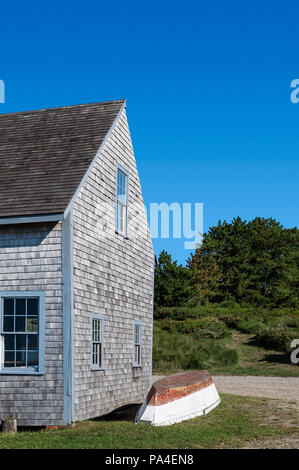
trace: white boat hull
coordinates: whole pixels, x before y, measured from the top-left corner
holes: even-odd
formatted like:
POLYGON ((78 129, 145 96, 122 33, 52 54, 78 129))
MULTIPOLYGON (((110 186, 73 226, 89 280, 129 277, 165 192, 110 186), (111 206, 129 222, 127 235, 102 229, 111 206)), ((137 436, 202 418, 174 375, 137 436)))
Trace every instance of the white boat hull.
POLYGON ((138 412, 135 419, 135 423, 147 423, 156 426, 165 426, 191 419, 195 417, 205 415, 218 406, 221 401, 215 386, 213 383, 204 388, 188 395, 158 406, 148 404, 148 400, 145 401, 138 412))

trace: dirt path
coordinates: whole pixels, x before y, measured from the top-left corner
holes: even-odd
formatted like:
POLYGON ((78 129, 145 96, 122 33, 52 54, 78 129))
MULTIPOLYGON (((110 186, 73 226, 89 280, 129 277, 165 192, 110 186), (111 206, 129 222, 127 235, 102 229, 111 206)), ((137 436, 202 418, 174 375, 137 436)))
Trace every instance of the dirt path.
MULTIPOLYGON (((219 393, 224 393, 256 397, 262 397, 279 399, 296 402, 296 404, 299 408, 299 377, 275 377, 253 376, 212 376, 219 393)), ((153 375, 153 382, 162 377, 153 375)))

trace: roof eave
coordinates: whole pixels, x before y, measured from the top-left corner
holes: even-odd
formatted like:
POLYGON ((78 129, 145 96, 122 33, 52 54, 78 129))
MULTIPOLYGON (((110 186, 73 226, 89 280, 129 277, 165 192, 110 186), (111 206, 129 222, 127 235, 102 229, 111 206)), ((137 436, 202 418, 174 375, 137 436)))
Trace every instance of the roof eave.
POLYGON ((64 216, 64 213, 54 214, 35 215, 8 217, 0 217, 0 225, 26 224, 36 223, 49 222, 56 222, 64 220, 64 216))

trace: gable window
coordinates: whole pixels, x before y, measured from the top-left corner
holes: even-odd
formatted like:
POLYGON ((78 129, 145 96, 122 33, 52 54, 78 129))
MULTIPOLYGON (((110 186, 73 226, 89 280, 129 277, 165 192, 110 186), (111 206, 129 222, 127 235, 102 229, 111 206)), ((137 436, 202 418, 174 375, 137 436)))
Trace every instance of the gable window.
POLYGON ((92 339, 91 344, 91 366, 92 370, 98 370, 103 368, 103 322, 104 324, 103 316, 99 314, 92 314, 91 321, 91 335, 92 339))
POLYGON ((127 236, 127 223, 128 201, 128 172, 121 167, 117 167, 117 174, 116 207, 116 231, 125 236, 127 236))
POLYGON ((142 342, 142 326, 141 322, 137 321, 134 321, 134 341, 133 362, 133 366, 136 367, 140 367, 141 365, 142 342))
POLYGON ((0 345, 1 367, 0 373, 7 373, 16 374, 21 373, 26 374, 39 373, 43 373, 43 355, 44 317, 44 294, 32 292, 20 292, 0 293, 1 307, 1 341, 0 345))

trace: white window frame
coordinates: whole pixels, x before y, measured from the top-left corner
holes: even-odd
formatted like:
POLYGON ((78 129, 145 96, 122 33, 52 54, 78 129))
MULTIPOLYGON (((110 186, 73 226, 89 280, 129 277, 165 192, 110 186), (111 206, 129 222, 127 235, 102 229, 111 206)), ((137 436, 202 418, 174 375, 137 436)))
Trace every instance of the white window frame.
POLYGON ((90 352, 91 356, 91 370, 103 370, 103 363, 104 359, 103 354, 103 350, 104 328, 104 317, 102 314, 98 314, 92 313, 91 316, 91 348, 90 352), (99 320, 100 322, 100 334, 99 341, 94 341, 93 334, 93 320, 99 320), (93 361, 93 345, 97 343, 97 344, 100 344, 100 354, 101 362, 99 363, 94 364, 93 361))
POLYGON ((128 204, 129 182, 129 172, 124 168, 121 165, 117 164, 116 167, 116 204, 115 221, 116 233, 123 235, 126 239, 128 236, 128 204), (125 202, 124 202, 119 198, 118 189, 118 178, 119 172, 123 174, 125 177, 126 184, 125 185, 125 202), (118 219, 118 211, 119 203, 125 210, 124 224, 124 228, 122 231, 120 227, 119 228, 118 219))
POLYGON ((134 320, 133 325, 133 367, 142 367, 142 322, 138 320, 134 320), (135 328, 138 327, 139 329, 139 340, 140 341, 136 342, 135 328), (136 347, 138 347, 139 345, 139 361, 140 362, 136 361, 136 347))
POLYGON ((45 373, 44 368, 45 342, 45 292, 41 291, 0 291, 0 375, 41 375, 45 373), (38 366, 26 367, 21 366, 19 367, 4 367, 4 336, 5 332, 3 331, 4 321, 4 299, 9 298, 17 299, 18 298, 39 298, 38 306, 39 304, 38 319, 38 366))

